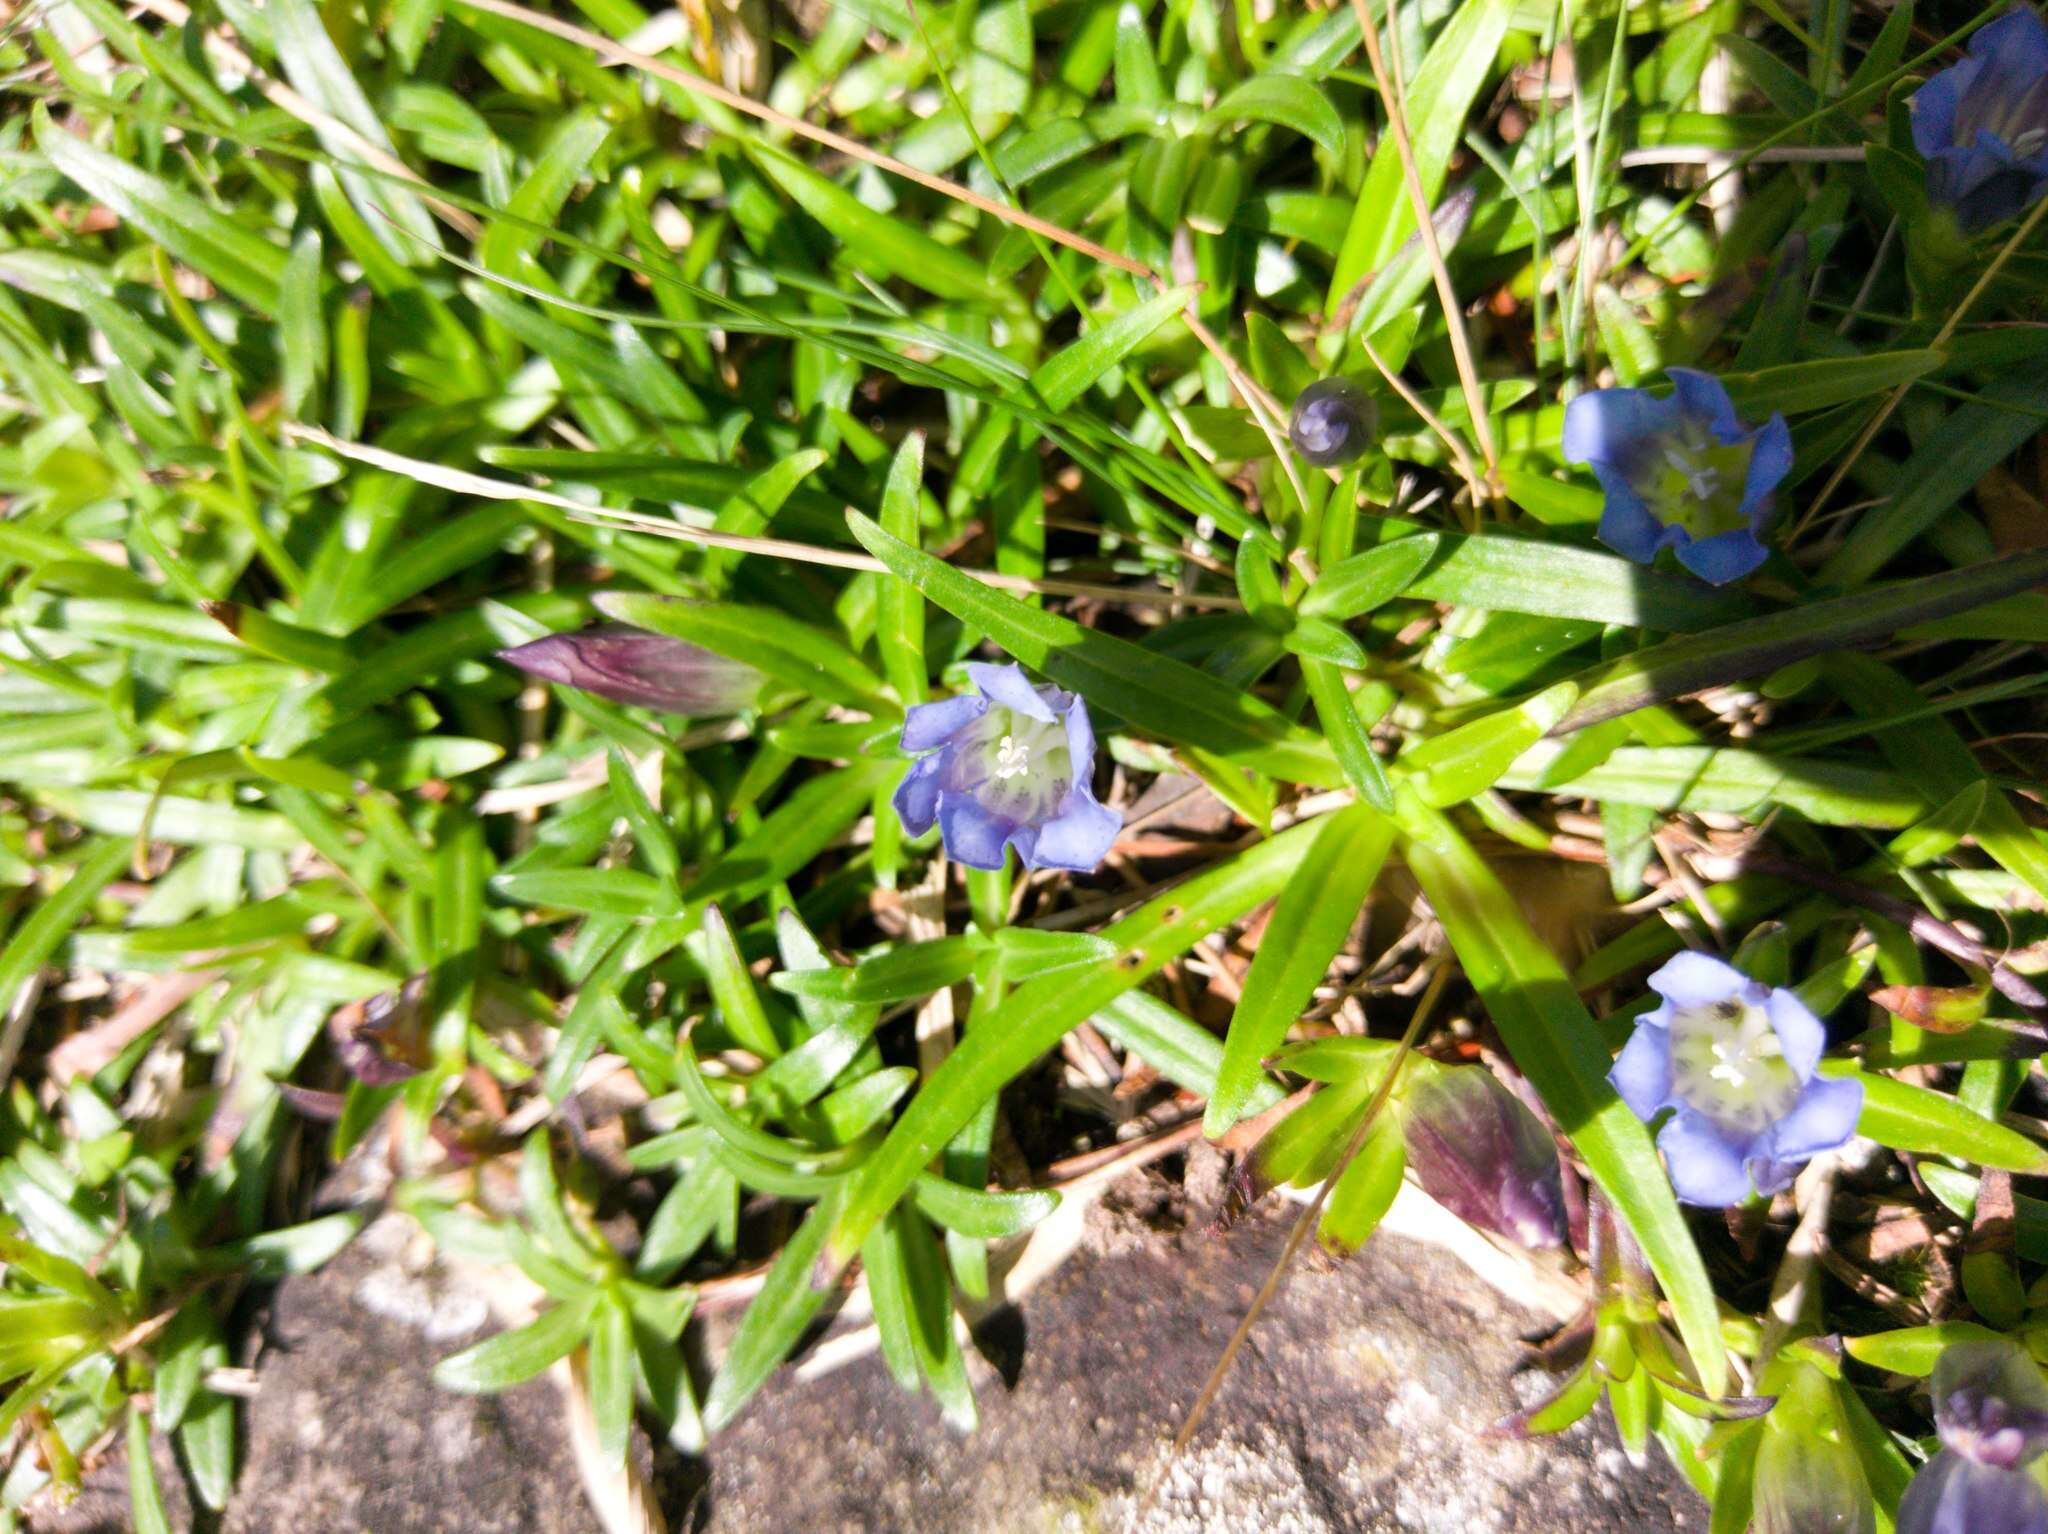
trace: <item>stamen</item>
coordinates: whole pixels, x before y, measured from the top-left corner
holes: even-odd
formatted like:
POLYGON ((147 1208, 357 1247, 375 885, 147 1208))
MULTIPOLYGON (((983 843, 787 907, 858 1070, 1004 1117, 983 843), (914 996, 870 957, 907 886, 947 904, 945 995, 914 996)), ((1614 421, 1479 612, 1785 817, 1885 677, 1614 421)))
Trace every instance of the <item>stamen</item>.
POLYGON ((1703 501, 1710 500, 1719 492, 1719 471, 1712 466, 1701 463, 1692 452, 1678 444, 1666 442, 1664 453, 1667 464, 1683 478, 1694 496, 1703 501))
POLYGON ((1023 776, 1029 771, 1029 746, 1019 742, 1012 736, 1006 734, 1001 739, 996 756, 994 776, 1000 780, 1023 776))

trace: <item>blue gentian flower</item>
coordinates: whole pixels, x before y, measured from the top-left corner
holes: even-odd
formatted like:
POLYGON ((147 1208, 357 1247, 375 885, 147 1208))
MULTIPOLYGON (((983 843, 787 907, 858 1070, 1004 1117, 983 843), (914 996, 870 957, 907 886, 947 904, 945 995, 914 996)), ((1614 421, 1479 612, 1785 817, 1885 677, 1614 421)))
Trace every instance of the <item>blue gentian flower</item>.
POLYGON ((1781 414, 1755 429, 1743 426, 1721 381, 1695 369, 1667 369, 1676 391, 1666 399, 1629 387, 1600 390, 1574 397, 1566 409, 1561 448, 1567 461, 1589 464, 1606 493, 1598 537, 1628 558, 1648 565, 1663 548, 1674 548, 1679 563, 1709 583, 1721 584, 1746 576, 1765 560, 1767 552, 1759 536, 1771 508, 1772 492, 1790 470, 1793 456, 1789 430, 1781 414))
POLYGON ((1676 1193, 1682 1201, 1719 1208, 1740 1202, 1750 1194, 1780 1192, 1810 1157, 1846 1143, 1855 1130, 1864 1092, 1860 1083, 1815 1075, 1826 1037, 1823 1025, 1792 992, 1758 983, 1719 958, 1690 951, 1676 956, 1650 977, 1649 984, 1664 1000, 1641 1018, 1608 1077, 1625 1103, 1646 1123, 1666 1108, 1675 1109, 1657 1137, 1676 1193))
POLYGON ((2026 1350, 2003 1338, 1958 1342, 1945 1349, 1937 1362, 1931 1388, 1941 1451, 1918 1472, 1899 1506, 1896 1534, 2048 1534, 2048 1494, 2026 1467, 2048 1449, 2048 1383, 2026 1350))
POLYGON ((1033 688, 1020 666, 970 663, 965 667, 978 692, 911 708, 900 739, 905 751, 924 753, 897 791, 893 803, 907 830, 919 835, 938 820, 947 852, 954 860, 975 868, 999 869, 1012 845, 1027 867, 1088 871, 1100 864, 1121 829, 1122 816, 1096 801, 1091 786, 1095 741, 1084 701, 1052 686, 1033 688))
POLYGON ((2048 27, 2031 8, 2020 7, 1978 31, 1970 40, 1967 58, 1934 76, 1910 101, 1914 144, 1926 162, 1929 201, 1952 212, 1963 231, 1974 234, 2018 215, 2048 192, 2048 27))

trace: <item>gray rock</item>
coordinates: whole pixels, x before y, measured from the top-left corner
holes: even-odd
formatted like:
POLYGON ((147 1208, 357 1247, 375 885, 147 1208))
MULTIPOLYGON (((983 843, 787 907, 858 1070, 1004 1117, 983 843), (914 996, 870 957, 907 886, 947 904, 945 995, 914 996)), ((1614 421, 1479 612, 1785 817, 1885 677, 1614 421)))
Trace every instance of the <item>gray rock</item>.
POLYGON ((1555 1439, 1524 1442, 1478 1436, 1520 1403, 1510 1377, 1539 1318, 1515 1308, 1437 1249, 1383 1234, 1342 1265, 1306 1251, 1244 1351, 1195 1442, 1134 1525, 1136 1497, 1155 1479, 1174 1431, 1278 1253, 1292 1208, 1275 1209, 1221 1233, 1175 1230, 1170 1206, 1109 1206, 1094 1212, 1086 1246, 983 1340, 1016 1371, 1015 1387, 978 1379, 983 1425, 971 1438, 950 1434, 930 1399, 908 1402, 872 1357, 820 1381, 780 1375, 715 1445, 698 1526, 713 1534, 1041 1534, 1558 1534, 1649 1534, 1706 1527, 1705 1507, 1664 1459, 1630 1467, 1604 1417, 1555 1439))

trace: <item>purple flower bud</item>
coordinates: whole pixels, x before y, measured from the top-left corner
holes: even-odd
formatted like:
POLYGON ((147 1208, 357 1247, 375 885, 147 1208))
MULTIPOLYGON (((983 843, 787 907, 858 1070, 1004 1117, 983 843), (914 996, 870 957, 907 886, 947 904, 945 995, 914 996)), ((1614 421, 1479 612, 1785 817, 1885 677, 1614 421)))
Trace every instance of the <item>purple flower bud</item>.
POLYGON ((1662 549, 1673 548, 1680 564, 1710 584, 1723 584, 1749 574, 1768 557, 1760 536, 1772 506, 1772 492, 1792 468, 1790 432, 1781 414, 1755 429, 1739 421, 1725 387, 1711 374, 1671 367, 1674 394, 1662 399, 1639 389, 1611 388, 1580 395, 1567 404, 1561 449, 1567 461, 1589 464, 1606 494, 1598 537, 1626 557, 1648 565, 1662 549))
POLYGON ((577 632, 555 634, 497 653, 499 658, 529 674, 619 702, 697 718, 734 714, 757 704, 766 682, 764 674, 751 666, 687 642, 620 624, 600 624, 577 632))
POLYGON ((1555 1248, 1564 1240, 1563 1196, 1554 1141, 1532 1113, 1483 1066, 1428 1070, 1403 1096, 1409 1167, 1424 1191, 1467 1222, 1532 1248, 1555 1248))
POLYGON ((1012 845, 1027 867, 1088 871, 1100 864, 1121 829, 1122 816, 1096 801, 1091 787, 1095 742, 1085 703, 1077 696, 1052 687, 1032 687, 1019 666, 970 663, 966 668, 978 692, 909 709, 900 741, 905 751, 925 753, 898 788, 893 803, 903 824, 915 836, 938 821, 948 855, 969 867, 999 869, 1012 845))
POLYGON ((1944 1448, 1980 1464, 2006 1470, 2020 1469, 2048 1449, 2048 1383, 2028 1353, 2018 1345, 1999 1338, 1956 1342, 1944 1350, 1935 1367, 1931 1386, 1938 1432, 1944 1448))
POLYGON ((328 1017, 328 1032, 339 1061, 349 1073, 368 1087, 391 1085, 419 1074, 427 1059, 418 1016, 428 988, 427 975, 414 975, 398 990, 341 1006, 328 1017))
POLYGON ((1723 960, 1694 951, 1676 956, 1649 978, 1649 986, 1665 999, 1641 1018, 1608 1077, 1626 1104, 1647 1123, 1668 1107, 1675 1110, 1658 1135, 1675 1193, 1682 1201, 1715 1208, 1736 1204, 1754 1190, 1765 1195, 1788 1187, 1800 1166, 1816 1154, 1843 1145, 1854 1133, 1864 1097, 1861 1083, 1822 1077, 1815 1072, 1826 1041, 1823 1025, 1792 992, 1753 981, 1723 960))
POLYGON ((1927 190, 1931 202, 1950 211, 1966 234, 1985 230, 2018 215, 2048 192, 2048 27, 2030 7, 2021 6, 1973 34, 1965 60, 1935 75, 1910 101, 1914 144, 1927 163, 1927 190))
POLYGON ((1345 465, 1359 458, 1369 448, 1377 423, 1377 407, 1365 390, 1350 379, 1338 377, 1320 380, 1306 388, 1297 399, 1290 416, 1289 436, 1297 452, 1310 464, 1322 467, 1345 465))

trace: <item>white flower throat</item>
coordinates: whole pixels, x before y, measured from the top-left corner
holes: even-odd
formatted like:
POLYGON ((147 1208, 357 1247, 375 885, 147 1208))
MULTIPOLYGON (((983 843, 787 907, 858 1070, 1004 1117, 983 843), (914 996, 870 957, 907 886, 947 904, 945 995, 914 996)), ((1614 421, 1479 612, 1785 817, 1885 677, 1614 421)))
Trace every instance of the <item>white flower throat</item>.
POLYGON ((1681 1101, 1727 1128, 1752 1135, 1786 1114, 1797 1100, 1801 1089, 1764 1007, 1737 997, 1725 1001, 1675 1011, 1670 1025, 1674 1089, 1681 1101))
POLYGON ((1023 776, 1029 770, 1030 748, 1028 744, 1017 740, 1014 735, 1006 734, 1001 737, 995 759, 994 776, 1000 780, 1023 776))
POLYGON ((987 808, 1000 814, 1025 821, 1053 814, 1071 786, 1074 768, 1063 722, 1045 721, 996 705, 976 723, 966 764, 967 778, 961 786, 972 787, 987 808))

